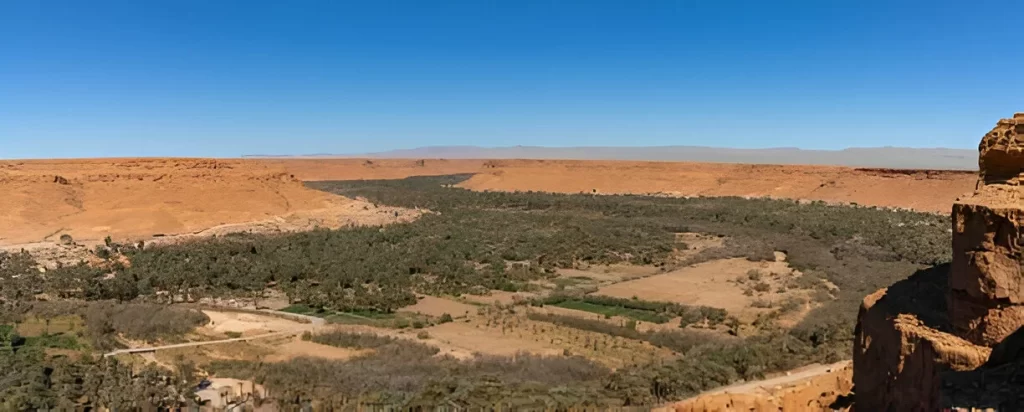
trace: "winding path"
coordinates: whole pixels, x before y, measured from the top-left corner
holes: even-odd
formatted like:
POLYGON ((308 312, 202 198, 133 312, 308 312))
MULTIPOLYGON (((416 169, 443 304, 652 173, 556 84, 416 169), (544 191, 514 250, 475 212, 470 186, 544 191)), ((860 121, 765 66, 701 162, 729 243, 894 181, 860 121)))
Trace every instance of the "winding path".
POLYGON ((264 309, 250 312, 262 312, 277 316, 295 319, 305 322, 302 326, 292 330, 274 332, 246 337, 233 338, 211 341, 192 342, 157 346, 134 348, 121 349, 110 352, 103 355, 105 357, 128 354, 153 352, 163 350, 174 349, 237 342, 299 334, 303 332, 315 330, 325 324, 325 320, 317 317, 264 309))

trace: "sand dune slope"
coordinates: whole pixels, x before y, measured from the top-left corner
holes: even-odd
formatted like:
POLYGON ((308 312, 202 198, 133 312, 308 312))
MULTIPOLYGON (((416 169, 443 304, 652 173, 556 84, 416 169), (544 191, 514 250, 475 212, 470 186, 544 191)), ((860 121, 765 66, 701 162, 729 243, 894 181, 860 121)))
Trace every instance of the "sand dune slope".
POLYGON ((239 160, 183 159, 90 159, 86 160, 12 161, 0 162, 0 234, 0 243, 7 244, 57 240, 61 234, 71 234, 77 241, 101 239, 106 236, 122 239, 148 238, 158 234, 167 235, 198 232, 224 226, 231 231, 247 229, 236 224, 259 222, 259 227, 298 228, 315 225, 376 224, 411 218, 414 212, 375 208, 370 204, 309 189, 290 173, 272 164, 239 160))

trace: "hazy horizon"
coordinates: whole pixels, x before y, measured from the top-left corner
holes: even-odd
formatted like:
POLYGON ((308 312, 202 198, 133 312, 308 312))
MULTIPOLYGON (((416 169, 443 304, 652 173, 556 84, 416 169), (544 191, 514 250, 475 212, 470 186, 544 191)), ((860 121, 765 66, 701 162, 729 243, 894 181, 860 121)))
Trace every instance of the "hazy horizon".
POLYGON ((608 160, 729 163, 795 165, 825 165, 876 168, 958 170, 977 170, 977 151, 967 149, 878 147, 874 148, 849 148, 838 150, 807 150, 795 148, 740 149, 690 146, 624 147, 551 147, 529 146, 495 147, 460 146, 431 146, 426 147, 365 153, 314 153, 294 155, 250 154, 241 156, 247 158, 336 158, 451 159, 527 159, 550 160, 608 160))

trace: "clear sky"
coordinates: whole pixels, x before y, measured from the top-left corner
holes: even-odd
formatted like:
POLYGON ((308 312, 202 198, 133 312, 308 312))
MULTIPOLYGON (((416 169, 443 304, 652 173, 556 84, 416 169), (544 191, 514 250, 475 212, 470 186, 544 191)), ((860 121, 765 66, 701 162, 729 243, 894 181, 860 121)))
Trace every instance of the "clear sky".
POLYGON ((748 148, 771 147, 831 148, 885 146, 973 148, 997 119, 1024 110, 1024 54, 1018 50, 1024 35, 1013 16, 1020 10, 1015 2, 931 1, 621 1, 229 1, 225 0, 109 1, 0 0, 0 158, 127 156, 236 156, 244 154, 353 153, 434 145, 648 146, 653 145, 695 145, 748 148))

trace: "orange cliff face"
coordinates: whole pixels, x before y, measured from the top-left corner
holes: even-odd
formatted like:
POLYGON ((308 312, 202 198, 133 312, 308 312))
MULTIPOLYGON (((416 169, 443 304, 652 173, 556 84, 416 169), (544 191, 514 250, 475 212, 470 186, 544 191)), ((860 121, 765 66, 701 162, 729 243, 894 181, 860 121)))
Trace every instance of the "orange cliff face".
POLYGON ((68 234, 78 241, 100 240, 107 236, 117 239, 141 239, 160 234, 167 235, 198 232, 218 226, 271 220, 283 223, 322 223, 326 226, 342 224, 343 216, 352 215, 371 223, 386 221, 386 213, 371 213, 355 201, 307 188, 289 172, 272 164, 241 160, 186 159, 88 159, 80 160, 0 161, 0 189, 4 194, 0 199, 0 244, 6 245, 57 240, 61 234, 68 234))
POLYGON ((857 324, 854 353, 854 379, 857 410, 936 410, 953 407, 973 407, 1017 410, 1024 405, 1017 396, 1022 386, 1013 377, 1024 361, 1024 335, 1016 333, 1024 324, 1024 282, 1021 270, 1022 242, 1021 231, 1024 208, 1018 193, 1021 172, 1024 166, 1024 115, 1018 114, 1011 119, 1000 120, 992 131, 984 136, 979 147, 980 181, 974 194, 954 204, 952 208, 952 263, 923 271, 867 297, 862 304, 857 324))
POLYGON ((1021 270, 1021 257, 1024 252, 1024 230, 1024 201, 1020 196, 1020 182, 1024 164, 1024 114, 1016 114, 1013 118, 1000 120, 994 129, 984 136, 979 146, 981 173, 980 186, 974 195, 954 205, 953 270, 950 280, 950 316, 957 333, 977 344, 992 347, 1024 324, 1024 281, 1021 270))

